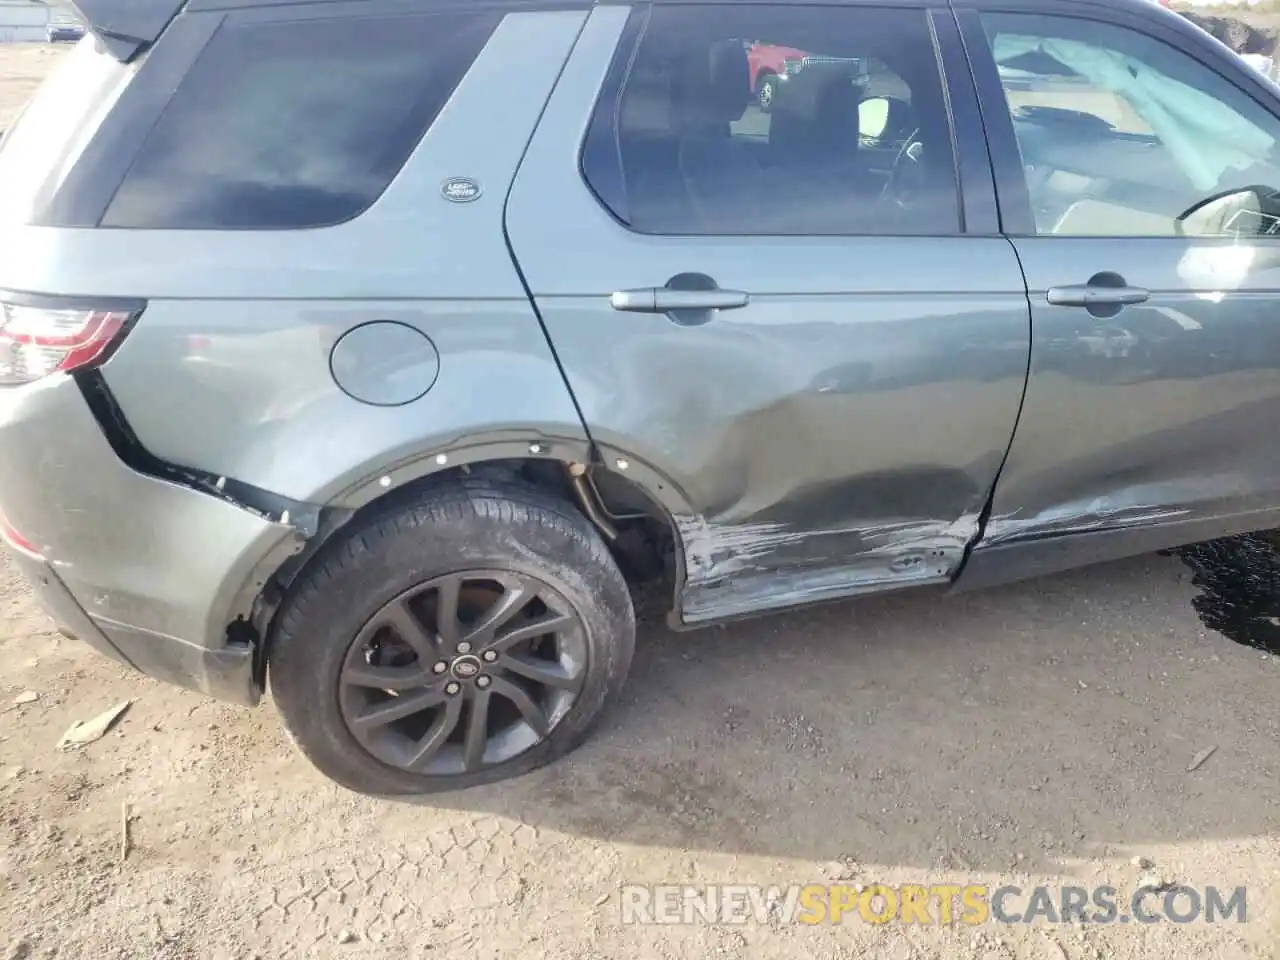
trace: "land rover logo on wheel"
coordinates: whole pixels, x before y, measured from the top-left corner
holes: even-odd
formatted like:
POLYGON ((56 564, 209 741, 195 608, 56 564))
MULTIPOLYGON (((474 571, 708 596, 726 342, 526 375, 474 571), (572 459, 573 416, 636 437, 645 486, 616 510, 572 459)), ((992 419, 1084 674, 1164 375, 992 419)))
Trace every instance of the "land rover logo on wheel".
POLYGON ((465 656, 457 659, 452 664, 451 671, 456 678, 461 679, 470 679, 475 677, 481 670, 481 665, 479 660, 472 656, 465 656))
POLYGON ((465 203, 473 201, 481 195, 481 189, 478 183, 471 179, 463 177, 455 177, 447 180, 442 184, 441 191, 445 199, 457 203, 465 203))

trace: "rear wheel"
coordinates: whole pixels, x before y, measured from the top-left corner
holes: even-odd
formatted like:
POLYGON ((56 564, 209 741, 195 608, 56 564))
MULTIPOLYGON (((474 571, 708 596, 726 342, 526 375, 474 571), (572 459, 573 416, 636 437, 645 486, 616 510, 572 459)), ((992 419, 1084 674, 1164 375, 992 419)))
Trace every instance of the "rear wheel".
POLYGON ((353 790, 377 794, 429 793, 489 783, 529 771, 574 749, 627 675, 634 644, 634 617, 626 584, 601 538, 586 520, 562 502, 531 488, 475 481, 432 493, 358 521, 307 570, 279 615, 268 658, 272 692, 293 741, 321 772, 353 790))

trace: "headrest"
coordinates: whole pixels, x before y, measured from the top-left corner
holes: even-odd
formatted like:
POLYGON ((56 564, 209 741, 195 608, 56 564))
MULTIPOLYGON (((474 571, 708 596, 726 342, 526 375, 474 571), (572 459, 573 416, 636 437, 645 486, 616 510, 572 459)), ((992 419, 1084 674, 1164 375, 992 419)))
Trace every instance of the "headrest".
POLYGON ((843 140, 851 149, 856 150, 860 142, 860 105, 862 98, 861 90, 846 78, 834 78, 829 82, 821 86, 818 92, 815 112, 817 123, 826 127, 831 138, 843 140))
POLYGON ((879 135, 882 140, 893 142, 908 137, 916 130, 918 123, 913 107, 908 102, 894 98, 889 98, 883 129, 879 135))
POLYGON ((723 125, 741 118, 750 100, 750 70, 747 53, 740 41, 724 41, 693 51, 686 56, 681 66, 679 102, 684 105, 683 125, 686 129, 723 125))
POLYGON ((836 154, 848 159, 857 152, 860 142, 860 91, 846 75, 839 73, 823 76, 815 72, 806 76, 802 73, 788 83, 773 102, 769 137, 770 147, 782 153, 799 155, 836 154))

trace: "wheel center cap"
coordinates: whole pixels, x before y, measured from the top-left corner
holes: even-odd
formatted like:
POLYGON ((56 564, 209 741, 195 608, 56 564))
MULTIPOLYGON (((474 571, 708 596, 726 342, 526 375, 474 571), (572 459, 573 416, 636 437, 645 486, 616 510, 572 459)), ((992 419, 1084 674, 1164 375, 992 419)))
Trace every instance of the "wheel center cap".
POLYGON ((466 680, 476 677, 481 671, 482 667, 481 661, 475 656, 467 655, 456 658, 451 665, 450 670, 455 679, 466 680))

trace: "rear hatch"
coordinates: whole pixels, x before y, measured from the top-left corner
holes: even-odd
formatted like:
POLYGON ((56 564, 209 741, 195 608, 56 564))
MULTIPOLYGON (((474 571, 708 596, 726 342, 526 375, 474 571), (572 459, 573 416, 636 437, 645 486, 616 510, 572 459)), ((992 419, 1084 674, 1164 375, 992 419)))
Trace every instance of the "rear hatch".
POLYGON ((141 60, 180 10, 186 0, 80 0, 69 5, 73 15, 84 25, 86 35, 51 73, 0 140, 0 227, 46 223, 58 193, 137 72, 141 60))
POLYGON ((137 65, 120 62, 91 36, 86 36, 69 52, 40 87, 0 142, 0 225, 20 225, 38 222, 95 133, 136 73, 137 65))

